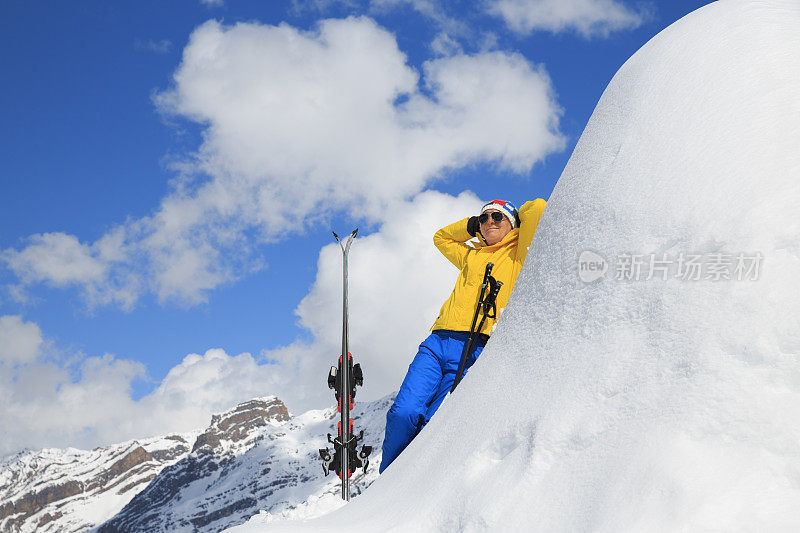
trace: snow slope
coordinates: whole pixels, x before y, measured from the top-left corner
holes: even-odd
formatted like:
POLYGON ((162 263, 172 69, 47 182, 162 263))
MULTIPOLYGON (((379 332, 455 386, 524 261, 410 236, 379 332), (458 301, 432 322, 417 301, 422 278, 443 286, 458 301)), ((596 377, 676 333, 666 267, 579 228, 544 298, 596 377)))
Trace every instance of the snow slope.
POLYGON ((469 376, 400 458, 358 499, 319 520, 263 524, 258 517, 232 531, 615 531, 800 531, 800 166, 800 3, 796 0, 723 0, 703 7, 662 31, 626 62, 607 87, 553 193, 503 320, 469 376), (650 278, 616 279, 627 272, 626 260, 638 255, 649 268, 649 253, 673 262, 650 278), (588 249, 606 260, 607 272, 589 284, 579 278, 578 259, 588 249), (736 258, 761 257, 757 279, 736 279, 736 258), (680 256, 699 255, 702 280, 693 280, 680 256))

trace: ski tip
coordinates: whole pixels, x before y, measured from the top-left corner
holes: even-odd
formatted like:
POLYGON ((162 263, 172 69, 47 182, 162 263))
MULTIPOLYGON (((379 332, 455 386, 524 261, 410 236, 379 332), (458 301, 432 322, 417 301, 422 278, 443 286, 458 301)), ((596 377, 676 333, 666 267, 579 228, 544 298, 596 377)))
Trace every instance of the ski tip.
POLYGON ((340 243, 340 239, 339 237, 335 231, 332 231, 332 232, 334 236, 338 243, 339 241, 340 243))
POLYGON ((358 231, 358 228, 356 228, 356 230, 355 228, 351 234, 352 237, 355 237, 358 231))

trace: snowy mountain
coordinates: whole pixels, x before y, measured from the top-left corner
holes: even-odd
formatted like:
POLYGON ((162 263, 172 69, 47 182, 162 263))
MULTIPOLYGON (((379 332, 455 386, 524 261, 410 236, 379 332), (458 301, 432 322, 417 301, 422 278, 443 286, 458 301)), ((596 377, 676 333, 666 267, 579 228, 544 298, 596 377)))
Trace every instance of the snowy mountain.
MULTIPOLYGON (((214 415, 208 428, 197 432, 129 442, 88 451, 47 449, 40 452, 24 452, 8 458, 0 466, 0 531, 37 531, 66 532, 91 530, 96 532, 217 531, 241 523, 260 512, 262 521, 278 517, 313 517, 342 506, 337 476, 323 476, 318 449, 325 446, 327 432, 334 432, 338 414, 335 408, 311 411, 293 418, 279 398, 255 398, 223 413, 214 415)), ((371 403, 356 403, 354 413, 356 424, 365 430, 365 442, 375 445, 374 459, 366 475, 354 474, 353 495, 357 496, 376 479, 386 412, 392 400, 388 397, 371 403)))
POLYGON ((800 3, 796 0, 720 0, 691 13, 654 37, 622 66, 604 92, 551 197, 502 320, 469 375, 407 449, 361 497, 317 520, 263 524, 258 516, 233 531, 540 531, 545 532, 800 531, 800 168, 800 3))
POLYGON ((165 467, 181 461, 189 452, 197 434, 188 433, 122 443, 89 451, 73 449, 46 449, 38 452, 26 451, 7 458, 0 465, 0 531, 16 532, 51 531, 68 532, 83 531, 105 520, 123 507, 165 467))

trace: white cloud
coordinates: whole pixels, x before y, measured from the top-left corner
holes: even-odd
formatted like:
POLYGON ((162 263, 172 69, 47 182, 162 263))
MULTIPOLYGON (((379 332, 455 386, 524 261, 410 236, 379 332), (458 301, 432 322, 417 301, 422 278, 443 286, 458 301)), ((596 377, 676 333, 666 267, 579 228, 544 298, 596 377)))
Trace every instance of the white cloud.
POLYGON ((570 30, 575 31, 586 38, 597 36, 606 36, 612 32, 636 28, 645 22, 649 16, 649 8, 641 6, 638 12, 627 7, 619 0, 493 0, 489 5, 489 10, 492 14, 502 17, 510 29, 518 33, 527 34, 539 30, 556 33, 570 30))
POLYGON ((209 7, 219 7, 223 5, 224 5, 224 0, 200 0, 202 4, 203 4, 209 7))
POLYGON ((44 340, 40 327, 32 322, 24 322, 20 316, 7 315, 0 317, 0 425, 4 429, 0 438, 0 455, 28 446, 83 444, 91 445, 97 442, 99 433, 115 431, 115 425, 134 413, 129 409, 131 382, 144 375, 144 366, 134 361, 115 360, 112 356, 86 357, 79 354, 64 354, 52 349, 43 349, 51 343, 44 340))
POLYGON ((245 208, 254 220, 276 232, 296 226, 318 210, 359 205, 375 221, 387 203, 418 193, 445 168, 461 166, 479 160, 492 160, 519 173, 529 169, 536 160, 564 145, 557 131, 559 113, 547 74, 518 55, 498 53, 441 58, 426 62, 424 83, 433 96, 421 93, 418 73, 408 65, 393 36, 367 18, 322 21, 318 33, 304 33, 285 25, 275 27, 247 24, 226 28, 213 21, 202 25, 193 35, 175 79, 175 87, 157 99, 162 108, 209 125, 199 156, 199 167, 213 176, 211 202, 219 206, 218 194, 226 190, 230 208, 245 208), (243 206, 241 196, 249 189, 260 194, 243 206), (291 197, 291 210, 274 203, 291 197), (404 95, 410 102, 398 106, 393 102, 404 95))
POLYGON ((230 356, 222 349, 209 349, 203 355, 190 354, 178 365, 172 368, 156 390, 142 400, 165 424, 176 416, 180 417, 188 427, 197 427, 207 424, 210 413, 224 411, 239 402, 259 396, 277 394, 285 400, 287 385, 279 383, 281 376, 280 370, 271 364, 265 364, 248 353, 230 356))
POLYGON ((108 233, 91 245, 79 242, 77 237, 63 233, 36 234, 28 237, 26 246, 19 251, 9 248, 0 252, 0 258, 18 277, 23 285, 9 287, 15 300, 25 302, 27 298, 23 287, 36 283, 42 283, 61 288, 76 286, 81 288, 91 304, 115 304, 124 309, 130 309, 138 297, 139 281, 130 271, 130 256, 122 241, 124 237, 121 227, 108 233))
POLYGON ((0 320, 0 406, 0 456, 23 448, 62 447, 71 446, 87 448, 130 439, 202 428, 209 423, 211 414, 230 408, 239 402, 273 393, 279 375, 271 364, 260 364, 248 353, 230 356, 220 349, 209 350, 203 355, 191 354, 171 370, 154 391, 138 400, 132 399, 132 385, 137 380, 146 379, 146 367, 140 362, 117 358, 109 354, 93 357, 66 354, 44 357, 41 348, 43 341, 39 326, 15 316, 2 316, 0 320))
POLYGON ((95 282, 104 278, 108 267, 88 245, 80 243, 76 237, 62 233, 46 233, 29 236, 27 245, 22 251, 8 250, 4 253, 7 262, 11 268, 18 272, 23 281, 47 281, 56 286, 65 286, 70 284, 95 282))
POLYGON ((35 360, 40 354, 43 342, 41 331, 37 324, 30 322, 24 322, 20 316, 12 315, 0 316, 0 365, 7 364, 17 364, 35 360))
POLYGON ((441 57, 424 63, 423 76, 408 64, 393 35, 367 17, 321 21, 315 31, 302 31, 285 24, 274 26, 246 22, 227 27, 213 20, 201 25, 192 34, 174 78, 174 86, 156 97, 157 106, 164 112, 203 124, 205 138, 196 155, 183 162, 173 189, 152 216, 120 224, 96 243, 82 243, 69 234, 34 235, 23 250, 5 250, 0 257, 25 284, 44 282, 59 286, 79 286, 90 305, 114 303, 128 309, 145 290, 155 293, 161 299, 192 305, 206 300, 209 291, 261 267, 260 245, 282 239, 337 211, 348 209, 370 222, 381 222, 389 206, 419 193, 451 169, 477 162, 492 162, 507 172, 523 174, 549 153, 563 149, 565 140, 559 131, 559 110, 547 72, 517 54, 497 52, 441 57))

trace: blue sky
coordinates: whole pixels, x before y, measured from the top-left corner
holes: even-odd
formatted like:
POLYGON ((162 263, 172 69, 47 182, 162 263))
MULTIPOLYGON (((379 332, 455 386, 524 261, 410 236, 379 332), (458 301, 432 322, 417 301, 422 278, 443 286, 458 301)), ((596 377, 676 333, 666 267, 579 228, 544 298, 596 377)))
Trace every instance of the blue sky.
MULTIPOLYGON (((364 237, 375 233, 375 253, 393 254, 390 224, 415 228, 414 224, 450 219, 437 208, 467 190, 475 194, 458 206, 499 197, 517 202, 549 196, 605 86, 624 61, 661 29, 708 2, 683 0, 640 3, 612 0, 565 0, 570 9, 549 18, 546 12, 559 2, 507 0, 512 7, 540 11, 528 26, 501 16, 500 3, 423 0, 258 2, 252 1, 201 2, 200 1, 116 3, 88 1, 77 4, 11 1, 0 7, 0 68, 4 74, 0 100, 0 317, 18 317, 6 322, 6 336, 29 335, 26 352, 0 354, 0 369, 5 375, 4 393, 18 399, 19 410, 41 408, 40 402, 59 402, 67 377, 76 388, 89 379, 88 361, 107 363, 126 396, 121 414, 164 385, 161 381, 189 355, 220 348, 227 357, 249 352, 259 367, 288 365, 306 356, 284 350, 298 341, 312 352, 338 339, 318 340, 325 328, 301 327, 295 309, 308 296, 304 323, 339 322, 339 315, 325 312, 323 265, 335 269, 336 256, 326 263, 320 249, 331 243, 330 229, 345 232, 358 225, 364 237), (237 161, 237 98, 224 108, 202 91, 217 88, 200 67, 181 58, 193 35, 199 51, 204 39, 227 43, 225 65, 241 60, 243 83, 276 83, 276 69, 262 79, 250 74, 273 55, 238 58, 252 37, 268 48, 292 39, 268 28, 284 24, 316 54, 323 19, 338 19, 346 35, 350 25, 378 44, 369 60, 381 65, 384 44, 394 41, 405 62, 386 76, 404 84, 409 71, 422 77, 414 92, 399 96, 394 106, 417 102, 401 119, 429 124, 431 135, 406 169, 403 156, 365 169, 398 184, 373 195, 355 180, 339 199, 335 172, 295 192, 291 187, 291 168, 314 176, 319 168, 349 167, 355 159, 376 160, 376 154, 355 150, 341 162, 317 144, 305 144, 304 131, 271 130, 263 145, 288 145, 288 150, 237 161), (481 143, 481 130, 449 148, 448 120, 452 120, 445 95, 426 85, 425 63, 441 59, 443 83, 466 73, 484 71, 499 58, 508 58, 508 74, 521 73, 519 95, 533 95, 550 81, 547 111, 558 118, 550 139, 536 149, 502 148, 521 139, 481 143), (239 171, 246 183, 270 184, 271 171, 284 176, 277 194, 244 216, 239 206, 210 226, 190 227, 184 241, 191 254, 175 258, 153 222, 165 198, 174 198, 182 183, 185 200, 215 177, 235 180, 239 171), (212 264, 206 289, 182 284, 194 270, 174 271, 167 282, 151 280, 170 260, 182 267, 197 257, 212 264), (108 260, 97 243, 118 228, 126 235, 124 257, 108 260), (27 373, 32 381, 59 371, 62 378, 41 378, 42 393, 21 394, 17 387, 27 373), (36 248, 36 235, 58 234, 58 242, 73 251, 59 256, 54 243, 36 248), (416 198, 425 190, 443 193, 408 216, 401 202, 423 206, 416 198), (334 195, 318 194, 309 206, 297 207, 315 188, 330 187, 334 195), (36 262, 62 268, 74 273, 65 278, 36 262), (465 63, 447 62, 454 57, 483 59, 465 63), (294 161, 310 148, 309 161, 294 161), (239 22, 252 32, 231 30, 239 22), (270 165, 288 153, 280 168, 270 165)), ((82 445, 163 429, 158 424, 115 431, 114 414, 100 413, 50 431, 27 431, 30 437, 11 436, 0 452, 23 446, 82 445)), ((278 382, 324 390, 325 363, 310 375, 299 362, 291 372, 275 370, 278 382)), ((389 306, 413 316, 416 300, 370 302, 370 316, 390 315, 389 306)), ((389 392, 413 353, 389 366, 373 396, 389 392)), ((369 330, 375 364, 380 366, 380 339, 386 331, 369 330)), ((507 135, 502 120, 487 120, 486 137, 507 135)), ((485 107, 499 106, 527 132, 513 105, 491 101, 485 107)), ((98 390, 87 386, 87 404, 75 403, 76 410, 103 401, 98 390)), ((412 293, 418 278, 400 275, 390 279, 412 293)), ((242 124, 256 130, 272 121, 269 113, 242 124)), ((210 400, 192 412, 199 419, 220 405, 210 400)), ((414 333, 403 338, 402 353, 422 340, 414 333)), ((296 407, 320 406, 318 400, 297 395, 296 407)), ((402 272, 414 270, 414 246, 407 244, 409 262, 402 272)), ((341 122, 343 136, 360 125, 341 122)), ((358 106, 338 94, 331 101, 358 106)), ((534 125, 540 104, 530 104, 534 125)), ((386 47, 386 65, 397 60, 386 47)), ((373 84, 364 78, 347 87, 373 84)), ((273 69, 291 68, 279 61, 273 69)), ((254 395, 250 385, 241 394, 254 395)))

